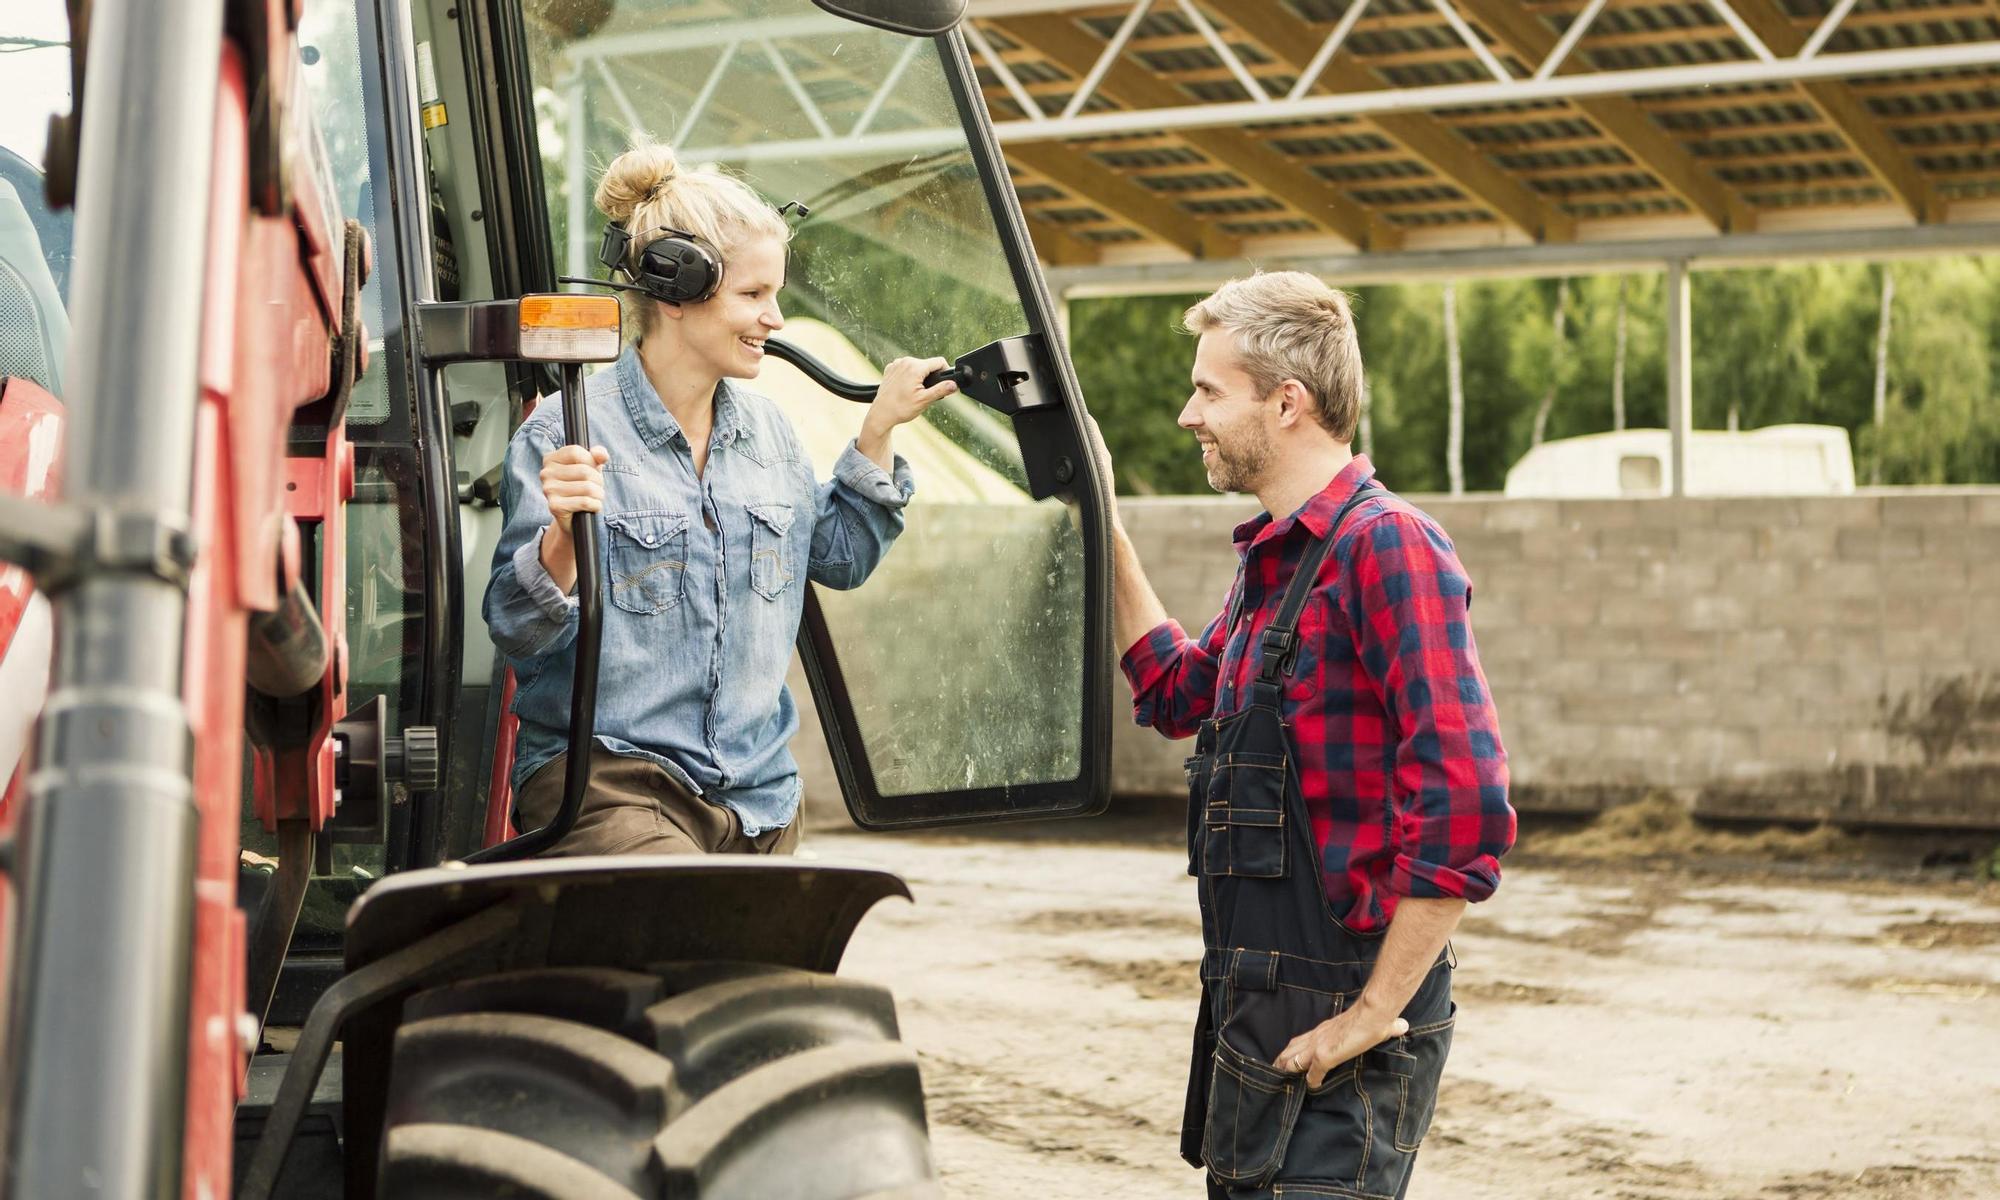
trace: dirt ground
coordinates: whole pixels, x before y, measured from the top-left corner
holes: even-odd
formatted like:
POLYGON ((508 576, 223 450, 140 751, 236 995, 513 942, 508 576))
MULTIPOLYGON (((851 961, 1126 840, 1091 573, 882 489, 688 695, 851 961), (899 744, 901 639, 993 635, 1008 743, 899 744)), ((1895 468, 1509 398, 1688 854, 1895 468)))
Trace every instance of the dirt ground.
MULTIPOLYGON (((2000 1188, 2000 884, 1978 881, 1979 838, 1941 869, 1904 844, 1885 849, 1826 834, 1709 835, 1668 814, 1640 810, 1588 829, 1525 839, 1493 901, 1472 908, 1457 940, 1460 1015, 1436 1120, 1419 1162, 1411 1200, 1685 1200, 1856 1197, 1862 1200, 1991 1200, 2000 1188)), ((815 833, 803 849, 823 860, 884 866, 908 880, 917 903, 885 902, 863 922, 841 970, 891 985, 927 1078, 936 1155, 950 1195, 961 1200, 1203 1196, 1199 1176, 1176 1157, 1200 940, 1193 885, 1163 823, 1128 821, 952 839, 815 833)))

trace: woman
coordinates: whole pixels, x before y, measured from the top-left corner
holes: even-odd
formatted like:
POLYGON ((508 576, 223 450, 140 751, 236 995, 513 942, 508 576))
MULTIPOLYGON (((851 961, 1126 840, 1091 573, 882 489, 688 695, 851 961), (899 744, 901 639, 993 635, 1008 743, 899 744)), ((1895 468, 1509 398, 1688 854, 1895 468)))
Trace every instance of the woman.
POLYGON ((788 420, 772 401, 736 383, 758 376, 766 338, 784 326, 776 297, 784 284, 790 226, 747 185, 712 168, 682 170, 664 145, 623 153, 604 173, 594 203, 632 236, 629 264, 669 228, 705 241, 723 262, 722 283, 709 299, 677 305, 626 292, 627 324, 638 336, 615 364, 590 377, 586 389, 593 448, 564 446, 559 403, 542 403, 509 444, 503 494, 505 522, 484 601, 484 618, 517 675, 516 813, 524 829, 547 824, 561 803, 577 612, 572 517, 601 512, 607 590, 590 786, 577 824, 550 854, 716 852, 789 853, 797 841, 802 786, 788 744, 799 721, 784 678, 803 610, 805 579, 843 590, 863 583, 899 532, 913 484, 907 464, 891 452, 891 433, 956 387, 921 383, 944 359, 892 361, 860 432, 820 484, 788 420))

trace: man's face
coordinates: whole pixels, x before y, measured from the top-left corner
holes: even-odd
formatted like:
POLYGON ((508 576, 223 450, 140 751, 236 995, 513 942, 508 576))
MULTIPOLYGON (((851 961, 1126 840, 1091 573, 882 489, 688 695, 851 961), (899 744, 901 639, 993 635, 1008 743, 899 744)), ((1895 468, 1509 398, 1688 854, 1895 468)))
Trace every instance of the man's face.
POLYGON ((1211 329, 1200 334, 1192 373, 1193 391, 1177 421, 1196 435, 1210 487, 1223 492, 1254 492, 1270 464, 1273 443, 1268 423, 1271 409, 1239 362, 1231 331, 1211 329))

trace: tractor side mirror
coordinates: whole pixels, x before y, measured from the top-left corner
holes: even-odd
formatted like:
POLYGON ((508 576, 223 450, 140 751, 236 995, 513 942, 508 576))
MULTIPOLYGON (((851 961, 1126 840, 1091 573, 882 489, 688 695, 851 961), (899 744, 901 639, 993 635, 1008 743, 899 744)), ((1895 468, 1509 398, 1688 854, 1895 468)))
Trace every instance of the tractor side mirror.
POLYGON ((823 10, 848 19, 894 32, 919 37, 935 37, 945 34, 960 23, 967 9, 967 0, 813 0, 823 10))

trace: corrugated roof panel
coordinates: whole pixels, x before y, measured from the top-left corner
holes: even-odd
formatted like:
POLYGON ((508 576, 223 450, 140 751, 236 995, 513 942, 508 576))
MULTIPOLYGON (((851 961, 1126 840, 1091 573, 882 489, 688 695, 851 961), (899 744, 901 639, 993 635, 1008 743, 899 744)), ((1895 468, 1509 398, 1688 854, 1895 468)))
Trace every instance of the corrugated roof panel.
POLYGON ((1664 194, 1651 194, 1642 196, 1630 196, 1614 201, 1589 200, 1565 203, 1564 207, 1574 218, 1584 220, 1607 220, 1636 217, 1671 216, 1685 212, 1686 208, 1677 200, 1664 194))
POLYGON ((1752 161, 1737 163, 1717 163, 1714 168, 1717 177, 1732 185, 1746 188, 1780 183, 1803 184, 1839 180, 1863 180, 1871 177, 1866 166, 1854 157, 1842 156, 1788 161, 1752 161))
POLYGON ((1638 170, 1630 170, 1576 175, 1557 175, 1527 174, 1523 180, 1536 192, 1567 202, 1579 195, 1649 190, 1660 187, 1658 183, 1649 173, 1638 170))
POLYGON ((1268 236, 1317 232, 1319 227, 1309 221, 1299 218, 1283 218, 1277 219, 1245 220, 1227 220, 1219 222, 1217 227, 1226 234, 1237 237, 1268 236))
POLYGON ((1090 243, 1107 245, 1129 243, 1147 240, 1145 236, 1136 230, 1125 227, 1108 227, 1079 230, 1072 234, 1090 243))
POLYGON ((1123 169, 1140 169, 1151 167, 1198 164, 1209 161, 1206 156, 1183 144, 1178 146, 1149 147, 1144 149, 1092 149, 1090 154, 1106 165, 1123 169))
POLYGON ((1826 207, 1849 207, 1878 205, 1887 200, 1887 195, 1880 188, 1858 187, 1817 187, 1794 189, 1765 189, 1745 191, 1745 200, 1761 209, 1792 209, 1826 207))
POLYGON ((1240 177, 1227 171, 1218 171, 1194 174, 1157 176, 1140 174, 1132 176, 1133 181, 1150 190, 1158 193, 1175 194, 1208 191, 1224 188, 1242 188, 1249 185, 1240 177))
POLYGON ((1446 185, 1428 186, 1385 187, 1355 189, 1350 194, 1357 202, 1373 206, 1391 206, 1443 201, 1462 203, 1465 199, 1457 190, 1446 185))
POLYGON ((1353 183, 1432 178, 1433 173, 1422 164, 1410 161, 1381 161, 1345 164, 1336 161, 1316 162, 1308 165, 1312 173, 1330 182, 1344 185, 1353 183))
POLYGON ((1393 142, 1372 130, 1351 134, 1278 137, 1265 139, 1265 144, 1284 154, 1299 156, 1336 155, 1348 153, 1379 153, 1398 149, 1393 142))
POLYGON ((1181 201, 1178 206, 1196 215, 1207 216, 1231 214, 1266 213, 1286 211, 1286 206, 1262 194, 1256 195, 1213 198, 1190 198, 1181 201))

